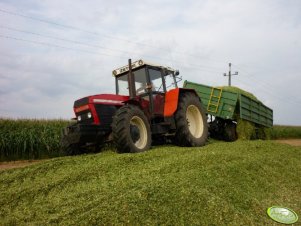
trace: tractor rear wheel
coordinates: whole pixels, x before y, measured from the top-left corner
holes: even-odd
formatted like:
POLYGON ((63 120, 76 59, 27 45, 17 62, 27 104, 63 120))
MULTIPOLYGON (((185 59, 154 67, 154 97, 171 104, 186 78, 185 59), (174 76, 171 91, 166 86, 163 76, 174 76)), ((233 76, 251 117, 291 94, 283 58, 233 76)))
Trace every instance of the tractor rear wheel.
POLYGON ((150 126, 146 117, 142 111, 136 106, 130 105, 124 105, 117 111, 113 119, 112 127, 113 139, 117 149, 117 152, 122 153, 126 153, 130 152, 132 153, 141 152, 145 151, 149 149, 151 144, 151 135, 150 126))
POLYGON ((208 135, 207 117, 199 99, 195 94, 191 93, 183 93, 179 99, 178 108, 175 114, 176 126, 177 128, 175 136, 175 139, 178 145, 183 146, 202 146, 206 143, 208 135))

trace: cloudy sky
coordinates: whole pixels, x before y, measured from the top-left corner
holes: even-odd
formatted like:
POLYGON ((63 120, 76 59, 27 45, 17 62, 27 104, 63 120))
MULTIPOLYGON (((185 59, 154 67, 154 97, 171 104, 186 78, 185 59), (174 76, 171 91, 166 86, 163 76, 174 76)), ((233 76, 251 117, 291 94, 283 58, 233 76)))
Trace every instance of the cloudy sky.
POLYGON ((89 0, 85 1, 75 0, 26 0, 0 0, 0 117, 21 118, 60 118, 67 119, 73 117, 73 100, 89 95, 101 93, 114 93, 114 81, 111 74, 113 69, 126 64, 128 58, 145 60, 173 67, 179 70, 184 79, 214 86, 227 85, 227 78, 222 75, 228 71, 228 63, 231 62, 233 72, 238 71, 238 75, 232 77, 232 84, 253 93, 268 106, 274 110, 274 124, 301 125, 301 0, 181 0, 143 0, 126 1, 116 0, 107 1, 101 0, 89 0))

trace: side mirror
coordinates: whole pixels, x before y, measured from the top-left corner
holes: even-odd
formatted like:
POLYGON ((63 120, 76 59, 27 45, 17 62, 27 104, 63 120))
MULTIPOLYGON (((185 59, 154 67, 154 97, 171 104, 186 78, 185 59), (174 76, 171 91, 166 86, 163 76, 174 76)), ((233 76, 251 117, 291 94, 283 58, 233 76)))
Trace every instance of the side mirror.
POLYGON ((178 69, 177 71, 176 69, 175 74, 176 76, 180 74, 178 69))

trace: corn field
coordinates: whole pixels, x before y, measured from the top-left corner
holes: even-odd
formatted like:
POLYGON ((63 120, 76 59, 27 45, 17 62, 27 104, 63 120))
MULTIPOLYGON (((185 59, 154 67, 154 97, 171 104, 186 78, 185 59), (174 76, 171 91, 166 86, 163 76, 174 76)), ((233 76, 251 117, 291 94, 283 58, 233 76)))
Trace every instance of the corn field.
POLYGON ((6 161, 26 159, 38 159, 54 157, 62 155, 60 148, 60 144, 61 130, 71 122, 64 120, 35 120, 21 119, 17 120, 7 119, 0 119, 0 161, 6 161))
MULTIPOLYGON (((60 148, 61 130, 70 123, 70 121, 64 120, 44 120, 22 119, 15 120, 11 119, 0 119, 0 161, 28 160, 48 158, 55 157, 63 155, 60 148)), ((301 126, 279 126, 275 125, 272 129, 268 129, 269 138, 273 139, 290 138, 301 138, 301 126)), ((237 129, 238 133, 243 129, 245 135, 249 130, 243 126, 242 128, 240 124, 237 129)), ((243 139, 251 139, 253 133, 251 129, 251 133, 247 133, 248 137, 243 139)))

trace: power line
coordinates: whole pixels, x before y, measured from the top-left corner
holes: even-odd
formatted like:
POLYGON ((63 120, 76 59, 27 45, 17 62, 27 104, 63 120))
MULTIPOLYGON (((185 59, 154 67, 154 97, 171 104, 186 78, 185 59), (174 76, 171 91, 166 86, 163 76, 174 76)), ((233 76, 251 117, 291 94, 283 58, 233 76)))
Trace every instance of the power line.
MULTIPOLYGON (((271 96, 280 101, 285 103, 289 102, 292 104, 296 104, 301 105, 301 102, 293 100, 297 98, 294 98, 289 96, 290 98, 288 99, 281 96, 275 95, 275 93, 271 88, 270 84, 267 83, 261 80, 259 81, 254 78, 251 74, 242 69, 243 72, 242 75, 245 74, 250 76, 246 77, 241 76, 241 78, 246 78, 252 80, 253 80, 252 85, 250 86, 250 84, 247 84, 241 80, 242 79, 237 78, 241 83, 246 85, 250 87, 252 87, 258 90, 261 90, 261 92, 265 93, 270 96, 271 96), (258 84, 259 82, 263 84, 266 87, 262 88, 258 87, 258 84), (255 81, 256 87, 254 84, 255 81)), ((236 63, 235 65, 236 67, 241 68, 241 66, 238 66, 236 63)), ((231 64, 231 66, 229 65, 230 67, 235 64, 231 64)), ((229 72, 231 73, 231 68, 229 72)), ((237 73, 238 75, 238 72, 237 73)))
MULTIPOLYGON (((54 25, 56 26, 73 30, 76 30, 90 34, 99 36, 104 37, 109 39, 113 39, 130 43, 132 43, 137 45, 141 45, 158 49, 160 48, 154 46, 143 43, 131 41, 131 40, 122 39, 117 37, 108 35, 100 34, 97 32, 91 31, 77 27, 63 24, 42 19, 30 16, 25 15, 20 13, 13 12, 2 9, 0 9, 0 12, 8 14, 14 16, 22 17, 28 19, 48 24, 54 25)), ((115 57, 119 57, 121 56, 110 55, 106 53, 101 53, 79 49, 62 46, 58 45, 35 41, 28 40, 9 36, 0 35, 1 38, 11 39, 13 40, 26 42, 36 44, 59 48, 88 53, 93 54, 115 57)), ((107 48, 102 46, 94 45, 67 39, 57 38, 36 33, 12 28, 4 27, 4 28, 21 32, 40 36, 73 43, 92 47, 99 48, 126 53, 130 53, 130 52, 119 50, 107 48)), ((193 57, 204 58, 197 55, 189 54, 177 51, 174 51, 175 54, 180 54, 193 57)), ((189 65, 209 71, 209 70, 203 68, 213 68, 215 67, 202 66, 193 64, 189 64, 189 65)), ((168 49, 161 48, 159 49, 169 52, 172 50, 168 49)), ((151 56, 147 57, 153 58, 162 59, 166 60, 167 59, 151 56)), ((212 60, 211 61, 220 62, 222 61, 212 60)), ((210 72, 218 72, 216 71, 210 70, 210 72)), ((229 80, 230 78, 232 76, 229 76, 229 80)), ((209 60, 211 59, 206 59, 209 60)))
MULTIPOLYGON (((87 33, 94 35, 100 35, 99 33, 95 32, 94 32, 80 28, 68 25, 60 24, 62 23, 53 22, 48 20, 42 19, 35 17, 33 17, 18 13, 5 10, 1 9, 0 8, 0 12, 15 16, 21 17, 32 20, 38 21, 40 22, 49 24, 64 28, 71 29, 71 30, 75 30, 87 33)), ((115 39, 119 39, 111 36, 109 36, 105 35, 109 38, 115 39)))
MULTIPOLYGON (((36 44, 53 47, 77 51, 94 54, 103 55, 107 56, 123 58, 123 57, 115 55, 111 55, 106 53, 100 53, 92 51, 74 48, 53 44, 42 42, 29 40, 21 38, 10 36, 6 36, 0 33, 0 37, 13 40, 26 42, 36 44)), ((35 35, 48 38, 64 41, 82 45, 91 46, 95 47, 96 48, 101 48, 101 46, 93 45, 82 42, 80 42, 72 40, 59 38, 54 37, 40 34, 28 31, 21 30, 13 28, 9 28, 4 26, 0 26, 1 27, 16 31, 35 35)), ((189 63, 188 65, 199 68, 203 70, 211 71, 219 73, 220 71, 215 70, 215 71, 211 69, 220 69, 214 67, 198 65, 189 63)), ((165 61, 169 59, 154 56, 146 55, 141 55, 150 58, 160 59, 165 61)), ((178 61, 173 61, 180 64, 182 64, 182 62, 178 61)), ((124 51, 120 50, 121 51, 119 52, 127 53, 131 53, 124 51)), ((108 48, 102 47, 102 49, 106 49, 108 48)), ((119 51, 115 49, 114 51, 119 51)), ((139 53, 134 53, 137 54, 139 53)))
MULTIPOLYGON (((244 74, 248 76, 246 78, 251 80, 257 83, 255 84, 258 85, 258 81, 255 77, 254 79, 254 75, 248 72, 240 66, 236 64, 236 67, 241 68, 242 73, 243 71, 242 76, 242 78, 244 74)), ((263 80, 261 76, 260 83, 260 85, 266 89, 271 90, 272 90, 271 88, 271 84, 263 80)))
MULTIPOLYGON (((241 79, 242 78, 246 78, 253 81, 251 84, 256 84, 256 88, 262 90, 262 92, 266 93, 271 96, 275 97, 278 99, 280 99, 284 102, 289 102, 292 104, 301 104, 301 102, 295 101, 293 101, 297 98, 289 96, 291 97, 289 99, 283 98, 282 97, 282 96, 275 95, 275 92, 273 88, 270 83, 265 82, 261 77, 260 81, 258 81, 258 80, 253 77, 255 76, 249 73, 240 66, 238 66, 236 63, 236 67, 238 67, 243 71, 241 79), (244 77, 243 74, 247 75, 247 77, 244 77), (261 84, 261 87, 258 86, 258 84, 261 84)), ((254 88, 254 85, 253 86, 254 88)))
MULTIPOLYGON (((0 9, 0 12, 15 16, 37 21, 48 24, 68 29, 75 30, 87 33, 93 35, 95 35, 110 39, 113 39, 129 43, 132 43, 136 45, 141 45, 152 48, 162 50, 167 52, 171 52, 171 49, 160 48, 147 44, 124 39, 113 36, 98 33, 98 32, 88 30, 73 26, 66 25, 46 20, 34 17, 28 16, 23 14, 12 12, 6 10, 0 9)), ((119 56, 114 55, 110 55, 106 53, 101 53, 79 49, 63 46, 42 42, 28 40, 9 36, 0 35, 1 38, 11 39, 16 41, 20 41, 47 46, 82 52, 92 54, 108 56, 113 57, 124 58, 119 56)), ((32 32, 27 32, 29 34, 38 35, 42 37, 45 37, 77 44, 93 47, 95 48, 99 48, 126 53, 130 53, 125 51, 112 49, 101 46, 88 44, 83 42, 80 42, 72 40, 59 38, 55 38, 50 36, 43 35, 32 32)), ((260 82, 268 86, 269 86, 269 89, 264 89, 264 92, 271 92, 270 94, 280 100, 282 96, 278 96, 271 90, 269 84, 261 80, 260 82)), ((200 56, 172 50, 174 54, 179 54, 188 56, 196 58, 205 58, 200 56)), ((210 68, 210 67, 191 64, 188 65, 205 70, 210 71, 204 68, 210 68)), ((164 59, 159 57, 147 56, 149 57, 159 59, 164 59)), ((293 100, 282 99, 284 101, 294 102, 293 100)), ((211 70, 211 72, 218 72, 220 71, 215 71, 211 70)), ((246 78, 252 79, 252 76, 246 78)), ((213 61, 218 62, 217 60, 210 60, 213 61)), ((256 85, 259 82, 256 80, 256 85)), ((26 32, 19 30, 19 32, 26 32)), ((181 64, 184 62, 180 62, 181 64)), ((296 102, 295 103, 301 104, 296 102)), ((223 61, 218 61, 221 62, 223 61)))
MULTIPOLYGON (((258 84, 268 90, 272 91, 273 86, 271 86, 271 83, 265 80, 262 79, 265 77, 261 76, 259 80, 255 78, 255 73, 249 73, 246 68, 248 68, 248 65, 241 66, 243 65, 241 64, 235 64, 236 67, 240 69, 243 73, 241 73, 241 78, 246 78, 251 80, 256 83, 257 88, 258 86, 258 84), (246 75, 248 76, 243 76, 246 75)), ((295 96, 294 99, 296 99, 295 96)), ((233 63, 232 65, 234 65, 233 63)))
MULTIPOLYGON (((26 42, 36 44, 52 47, 60 48, 65 49, 76 51, 84 52, 87 53, 99 55, 111 56, 113 56, 108 54, 102 53, 101 53, 85 50, 72 48, 58 45, 47 43, 36 41, 28 40, 15 37, 2 35, 0 33, 0 38, 10 39, 18 41, 26 42)), ((117 57, 119 56, 115 56, 113 57, 117 57)))
MULTIPOLYGON (((34 44, 42 45, 52 47, 65 49, 69 50, 78 51, 91 54, 97 55, 101 55, 113 57, 123 58, 124 57, 109 55, 110 54, 101 53, 90 51, 79 49, 72 48, 63 46, 57 45, 41 42, 29 40, 18 38, 15 37, 2 35, 0 33, 0 38, 2 38, 14 40, 19 41, 26 42, 34 44)), ((263 89, 265 90, 263 91, 281 101, 281 100, 284 102, 290 102, 294 104, 301 104, 301 103, 293 101, 290 99, 285 99, 280 97, 282 96, 277 96, 272 92, 267 92, 267 89, 263 89)), ((198 68, 202 68, 198 65, 191 65, 198 68)), ((206 72, 206 68, 201 70, 205 70, 206 72)), ((243 83, 240 79, 237 80, 239 80, 243 83)), ((210 72, 214 72, 216 71, 212 71, 210 72)), ((270 91, 269 89, 268 91, 270 91)))
MULTIPOLYGON (((62 41, 79 45, 87 46, 90 47, 103 49, 112 51, 124 53, 128 54, 132 54, 141 55, 140 53, 134 52, 125 51, 117 49, 108 48, 103 46, 91 44, 74 40, 67 39, 50 36, 34 32, 22 30, 10 27, 0 25, 0 28, 3 28, 9 30, 23 33, 37 36, 41 37, 50 38, 50 39, 62 41)), ((143 56, 151 58, 166 60, 165 58, 151 56, 149 55, 144 55, 143 53, 143 56)))
MULTIPOLYGON (((77 27, 63 24, 42 19, 36 17, 28 16, 23 14, 0 9, 0 12, 14 16, 22 17, 28 19, 36 21, 53 25, 60 27, 83 32, 93 35, 100 36, 104 38, 113 39, 129 43, 132 43, 138 45, 143 45, 149 47, 156 48, 156 47, 144 43, 136 42, 130 40, 124 39, 109 35, 103 34, 93 31, 91 31, 77 27)), ((164 49, 162 50, 166 50, 168 49, 164 49)))
MULTIPOLYGON (((130 40, 124 39, 117 37, 109 35, 103 34, 93 31, 91 31, 77 27, 63 24, 42 19, 35 17, 29 16, 19 13, 8 11, 9 10, 0 9, 0 12, 14 16, 20 17, 40 22, 60 27, 83 32, 94 35, 99 36, 103 38, 113 39, 137 45, 149 47, 159 50, 167 52, 171 52, 169 48, 159 48, 156 46, 151 45, 139 42, 137 42, 130 40)), ((185 52, 177 51, 173 50, 173 53, 176 54, 184 55, 195 58, 205 58, 203 57, 185 52)), ((207 58, 207 60, 212 61, 218 62, 220 63, 225 61, 218 60, 214 60, 207 58)))
MULTIPOLYGON (((280 95, 276 95, 271 89, 268 89, 264 88, 266 89, 261 89, 260 88, 261 92, 265 93, 270 96, 275 97, 273 98, 284 103, 297 104, 301 106, 301 102, 295 101, 294 101, 292 97, 286 98, 280 95)), ((245 86, 250 86, 250 84, 247 84, 240 79, 238 79, 241 83, 247 85, 245 86)), ((252 87, 256 87, 252 82, 251 88, 252 87)), ((258 84, 258 81, 257 82, 258 84)))
POLYGON ((121 50, 113 49, 98 45, 89 44, 84 42, 81 42, 73 40, 61 38, 45 35, 39 33, 28 31, 18 29, 4 26, 0 25, 0 28, 4 28, 5 29, 19 32, 33 35, 43 37, 52 39, 61 41, 68 42, 80 45, 88 46, 91 47, 104 49, 112 51, 116 51, 125 53, 129 53, 131 52, 121 50))
MULTIPOLYGON (((245 72, 242 74, 248 75, 248 79, 249 78, 257 82, 259 81, 254 78, 256 76, 248 72, 247 71, 245 68, 240 65, 235 64, 235 66, 241 69, 241 71, 245 72)), ((263 80, 262 81, 262 76, 260 82, 268 88, 272 87, 269 85, 271 84, 267 82, 263 80)))

